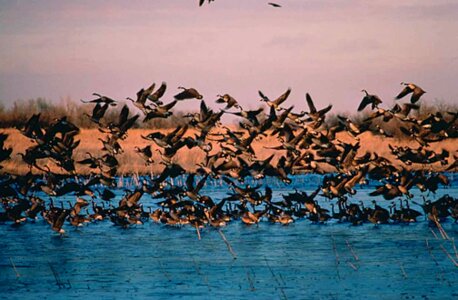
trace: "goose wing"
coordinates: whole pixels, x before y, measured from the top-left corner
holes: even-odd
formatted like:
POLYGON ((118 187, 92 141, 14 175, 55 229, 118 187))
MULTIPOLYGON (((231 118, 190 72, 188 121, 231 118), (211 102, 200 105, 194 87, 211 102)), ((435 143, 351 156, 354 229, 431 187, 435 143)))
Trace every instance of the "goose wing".
POLYGON ((286 100, 290 94, 291 93, 291 89, 289 87, 286 92, 285 92, 275 100, 273 102, 277 105, 279 105, 285 101, 286 101, 286 100))
POLYGON ((371 97, 369 96, 365 96, 362 100, 357 110, 358 111, 362 111, 365 107, 373 102, 371 97))
POLYGON ((395 99, 400 99, 407 95, 408 95, 408 94, 413 92, 413 89, 412 89, 407 85, 396 97, 395 99))
POLYGON ((162 82, 161 86, 152 94, 148 97, 148 98, 154 102, 160 99, 164 95, 167 88, 167 84, 164 82, 162 82))
POLYGON ((316 113, 317 111, 317 110, 309 93, 306 93, 306 100, 310 110, 310 113, 316 113))
POLYGON ((176 100, 175 100, 161 107, 168 111, 169 110, 175 106, 177 102, 176 100))

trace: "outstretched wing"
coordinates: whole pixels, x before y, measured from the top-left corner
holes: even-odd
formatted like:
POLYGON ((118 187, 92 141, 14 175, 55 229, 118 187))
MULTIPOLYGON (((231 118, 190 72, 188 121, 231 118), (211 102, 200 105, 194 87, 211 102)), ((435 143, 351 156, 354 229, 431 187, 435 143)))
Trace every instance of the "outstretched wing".
POLYGON ((260 97, 261 97, 263 101, 270 101, 268 97, 264 95, 262 91, 259 90, 258 93, 260 97))
POLYGON ((330 111, 332 108, 332 104, 328 105, 328 106, 324 108, 319 111, 320 115, 323 115, 330 111))
POLYGON ((127 121, 129 113, 129 109, 127 105, 124 105, 119 116, 119 123, 117 124, 121 125, 125 123, 127 121))
POLYGON ((308 94, 310 93, 306 93, 306 100, 310 110, 310 113, 316 113, 317 111, 312 99, 310 95, 308 94))
POLYGON ((401 92, 401 93, 397 95, 395 99, 400 99, 412 92, 414 91, 408 86, 406 86, 401 92))
POLYGON ((287 91, 277 98, 274 102, 278 105, 279 105, 285 101, 286 101, 286 100, 290 94, 291 93, 291 89, 289 88, 288 87, 287 91))
POLYGON ((371 103, 372 103, 371 98, 369 96, 365 96, 362 100, 357 110, 358 111, 362 111, 365 107, 371 103))
POLYGON ((170 103, 163 106, 164 109, 169 110, 174 107, 177 102, 176 100, 171 102, 170 103))
POLYGON ((164 82, 162 82, 161 86, 150 96, 148 98, 154 101, 156 101, 158 100, 164 95, 167 88, 167 84, 164 82))

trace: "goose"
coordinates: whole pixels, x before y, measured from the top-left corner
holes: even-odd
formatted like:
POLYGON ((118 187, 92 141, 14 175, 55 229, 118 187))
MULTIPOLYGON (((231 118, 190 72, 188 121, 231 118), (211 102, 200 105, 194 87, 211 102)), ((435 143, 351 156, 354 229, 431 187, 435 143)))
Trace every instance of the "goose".
POLYGON ((276 99, 271 101, 271 100, 260 91, 258 91, 259 96, 260 94, 261 100, 259 101, 264 101, 269 106, 275 108, 275 110, 279 110, 281 109, 280 105, 285 101, 286 101, 289 96, 291 92, 291 90, 289 87, 285 92, 276 99))
POLYGON ((349 205, 346 204, 347 200, 346 199, 346 197, 344 201, 347 217, 348 215, 348 219, 352 224, 353 225, 361 225, 363 222, 363 213, 360 207, 356 204, 352 203, 349 205))
POLYGON ((365 93, 365 95, 360 104, 358 107, 357 111, 362 111, 366 107, 371 104, 371 108, 372 110, 379 107, 377 106, 382 103, 382 100, 376 95, 372 95, 367 92, 367 90, 362 89, 364 90, 360 91, 365 93))
POLYGON ((143 118, 143 122, 146 122, 152 119, 157 118, 166 118, 172 115, 173 113, 169 110, 171 109, 176 105, 177 101, 178 100, 176 100, 164 105, 159 105, 148 111, 144 119, 143 118))
MULTIPOLYGON (((159 209, 157 209, 152 212, 150 212, 150 217, 152 221, 153 219, 153 222, 158 223, 160 222, 161 217, 163 213, 163 211, 162 210, 158 208, 159 209)), ((151 211, 151 208, 150 209, 151 211)))
POLYGON ((183 91, 175 95, 173 99, 177 100, 198 99, 199 100, 203 98, 203 96, 194 88, 177 87, 179 88, 177 89, 182 89, 183 91))
MULTIPOLYGON (((0 162, 2 162, 10 158, 10 156, 13 150, 12 147, 6 148, 4 147, 4 143, 7 138, 8 138, 8 134, 2 133, 0 133, 0 162)), ((0 165, 0 169, 2 168, 0 165)))
POLYGON ((100 103, 97 103, 95 107, 94 107, 92 111, 92 115, 90 115, 86 113, 83 114, 87 116, 88 116, 91 121, 97 124, 100 124, 101 119, 103 118, 110 105, 105 103, 106 104, 101 105, 100 103))
POLYGON ((92 201, 92 206, 93 214, 91 214, 88 216, 89 220, 93 222, 96 221, 102 221, 107 215, 108 211, 103 208, 105 207, 99 206, 98 207, 94 201, 92 201))
POLYGON ((72 210, 63 210, 57 214, 55 214, 54 218, 52 221, 52 230, 55 231, 61 235, 62 235, 66 232, 65 231, 62 227, 65 221, 69 215, 71 211, 72 210))
POLYGON ((99 167, 100 165, 100 158, 94 157, 93 157, 91 153, 87 152, 85 153, 89 156, 88 158, 77 161, 75 162, 78 164, 86 165, 91 169, 95 169, 99 167))
POLYGON ((210 208, 211 209, 206 208, 204 209, 204 213, 210 225, 214 227, 219 227, 226 226, 228 221, 230 221, 230 217, 229 219, 228 216, 223 213, 222 208, 225 204, 225 200, 220 201, 217 205, 210 199, 209 200, 212 204, 210 208))
POLYGON ((305 113, 310 117, 305 121, 313 121, 315 124, 314 128, 316 128, 320 127, 323 122, 324 122, 326 114, 327 113, 332 109, 332 105, 331 104, 324 108, 320 110, 317 110, 311 97, 309 93, 306 93, 306 100, 310 111, 305 113))
POLYGON ((374 203, 374 208, 370 214, 369 213, 368 220, 371 222, 375 224, 383 224, 388 223, 389 219, 390 219, 390 215, 389 211, 383 208, 378 205, 377 204, 375 200, 372 201, 373 205, 374 203))
POLYGON ((439 184, 446 186, 450 185, 450 181, 446 175, 439 173, 435 173, 437 174, 433 174, 426 178, 422 184, 423 186, 425 191, 429 191, 435 194, 439 187, 439 184))
POLYGON ((341 205, 341 201, 339 199, 338 204, 338 208, 339 208, 338 212, 335 212, 335 205, 332 203, 330 204, 331 208, 331 214, 332 212, 331 218, 338 220, 338 222, 342 222, 346 217, 347 216, 345 210, 343 210, 341 205))
POLYGON ((248 225, 252 225, 257 224, 260 222, 262 216, 264 215, 265 211, 260 211, 253 213, 249 212, 251 211, 246 210, 244 214, 242 215, 241 220, 244 224, 248 225))
POLYGON ((366 118, 362 121, 366 122, 371 121, 380 117, 382 117, 383 122, 387 122, 394 118, 394 113, 390 110, 385 109, 381 108, 378 108, 378 109, 370 114, 369 117, 366 118))
POLYGON ((148 88, 146 90, 142 88, 137 93, 137 100, 133 100, 132 98, 128 97, 126 99, 132 102, 134 106, 141 110, 145 112, 150 109, 152 108, 146 104, 148 97, 153 91, 155 87, 155 83, 151 83, 153 84, 148 88))
POLYGON ((371 196, 375 196, 382 195, 385 200, 392 200, 404 194, 408 197, 412 197, 412 196, 408 191, 408 190, 411 186, 413 182, 412 179, 405 187, 400 185, 401 186, 397 186, 393 184, 387 183, 379 187, 374 191, 368 194, 371 196))
POLYGON ((105 140, 101 138, 97 138, 102 142, 103 146, 102 151, 106 151, 110 154, 112 155, 116 155, 124 152, 116 137, 112 135, 107 135, 105 140))
POLYGON ((262 108, 258 108, 260 109, 247 111, 243 110, 239 112, 225 112, 227 113, 239 116, 245 119, 255 126, 259 126, 259 121, 257 118, 257 117, 260 113, 264 111, 264 109, 262 108))
POLYGON ((194 184, 195 173, 190 173, 187 178, 186 181, 186 188, 185 192, 186 196, 192 200, 197 201, 200 197, 199 193, 200 191, 203 187, 205 183, 208 176, 209 175, 204 175, 197 184, 195 187, 194 184))
POLYGON ((111 191, 108 189, 106 188, 102 191, 104 192, 101 192, 98 190, 100 196, 102 200, 107 201, 111 201, 115 196, 115 194, 111 191))
POLYGON ((85 199, 81 198, 78 197, 76 202, 72 207, 72 205, 69 201, 69 204, 71 208, 70 212, 70 216, 72 216, 73 217, 78 215, 81 211, 81 209, 89 205, 89 204, 85 199))
POLYGON ((400 129, 402 133, 414 139, 420 145, 424 147, 430 146, 429 145, 429 141, 427 137, 427 136, 429 132, 418 126, 415 125, 409 128, 408 128, 401 126, 400 129))
POLYGON ((410 103, 403 103, 401 107, 399 104, 395 104, 391 110, 390 111, 393 115, 395 117, 403 121, 413 120, 415 123, 415 119, 408 118, 411 111, 415 110, 419 110, 420 106, 416 104, 410 103))
POLYGON ((26 221, 27 219, 28 218, 23 215, 24 211, 27 215, 26 211, 30 209, 31 205, 29 201, 25 199, 19 198, 14 198, 7 200, 7 204, 3 207, 5 211, 4 212, 4 217, 6 217, 6 220, 14 221, 14 225, 19 225, 26 221), (12 207, 11 204, 15 204, 12 207))
POLYGON ((155 162, 154 161, 152 158, 153 152, 152 154, 151 145, 147 145, 146 147, 140 148, 136 146, 134 148, 135 152, 139 154, 143 159, 145 161, 145 165, 147 166, 155 162))
POLYGON ((87 101, 81 99, 81 102, 84 103, 88 103, 103 104, 107 104, 111 106, 116 106, 117 102, 117 101, 110 98, 106 96, 101 95, 97 93, 93 93, 92 95, 97 97, 99 97, 93 100, 87 101))
POLYGON ((84 215, 79 215, 79 214, 77 215, 70 215, 68 218, 69 221, 72 226, 76 227, 80 227, 84 225, 86 223, 88 223, 92 220, 84 215))
POLYGON ((23 126, 19 128, 20 132, 25 136, 29 138, 34 140, 43 138, 44 134, 44 131, 40 123, 40 119, 41 113, 37 113, 39 114, 33 114, 23 126))
MULTIPOLYGON (((421 213, 415 210, 410 208, 408 200, 405 200, 406 205, 405 207, 401 207, 402 221, 405 222, 410 223, 418 221, 415 219, 421 215, 421 213)), ((401 205, 403 200, 401 199, 400 198, 401 205)))
POLYGON ((130 101, 139 109, 146 113, 153 108, 147 104, 147 100, 150 100, 155 106, 164 104, 160 100, 165 93, 167 86, 166 82, 162 82, 161 86, 155 91, 154 90, 156 85, 154 83, 148 88, 146 90, 142 88, 137 93, 137 100, 133 100, 131 97, 125 98, 130 101))
POLYGON ((390 216, 390 220, 391 220, 396 223, 400 223, 404 221, 403 220, 402 212, 396 208, 396 203, 394 202, 389 206, 390 216))
POLYGON ((122 140, 124 140, 127 136, 127 132, 135 123, 139 116, 138 114, 130 118, 129 117, 129 109, 127 105, 124 105, 122 109, 118 118, 118 122, 110 122, 106 127, 107 131, 102 128, 99 127, 99 131, 112 134, 113 136, 122 140))
POLYGON ((185 173, 187 171, 184 169, 179 164, 173 163, 158 162, 166 166, 165 168, 159 177, 153 180, 154 182, 159 183, 163 182, 165 180, 170 177, 170 178, 174 178, 179 176, 185 173))
POLYGON ((164 104, 160 100, 163 96, 165 93, 167 88, 167 84, 166 82, 162 82, 161 85, 155 92, 151 93, 147 96, 147 99, 152 101, 155 105, 160 105, 164 104))
POLYGON ((418 102, 421 96, 426 92, 421 88, 415 84, 414 83, 410 83, 400 82, 402 83, 400 84, 405 86, 403 90, 394 98, 398 100, 411 93, 412 93, 412 95, 410 99, 410 102, 414 104, 414 103, 418 102))
POLYGON ((337 117, 339 121, 346 129, 346 131, 349 135, 357 140, 359 140, 358 134, 359 135, 369 129, 369 123, 367 122, 357 125, 347 117, 345 117, 338 115, 337 117))
POLYGON ((31 207, 27 209, 26 214, 27 217, 33 220, 36 220, 39 213, 43 211, 45 209, 45 205, 44 201, 40 198, 35 196, 31 197, 30 196, 31 207))
POLYGON ((170 144, 166 135, 160 132, 154 132, 152 133, 151 133, 146 136, 140 136, 144 139, 155 142, 156 145, 162 148, 171 148, 172 146, 171 142, 170 144))
POLYGON ((217 98, 216 103, 221 103, 219 104, 226 103, 226 107, 223 109, 225 110, 229 109, 233 107, 242 110, 241 106, 238 104, 237 100, 230 95, 229 94, 226 94, 222 95, 217 95, 218 99, 217 98))
MULTIPOLYGON (((199 0, 199 6, 202 6, 205 2, 205 0, 199 0)), ((208 3, 210 3, 216 0, 208 0, 208 3)))
POLYGON ((278 223, 284 225, 288 225, 295 222, 294 218, 292 217, 290 213, 282 209, 273 206, 272 205, 271 210, 274 214, 268 214, 269 221, 274 223, 278 223))
POLYGON ((143 195, 144 193, 143 189, 136 189, 133 193, 125 197, 126 203, 128 207, 137 207, 138 203, 143 195))
MULTIPOLYGON (((272 108, 273 115, 270 123, 264 124, 261 126, 260 131, 261 134, 266 134, 264 133, 272 127, 273 127, 278 130, 280 130, 283 128, 287 118, 290 118, 291 112, 293 110, 294 106, 292 106, 287 109, 282 108, 283 112, 277 117, 274 112, 276 111, 272 108)), ((267 123, 268 119, 270 122, 270 115, 269 117, 266 121, 267 123)), ((303 129, 306 130, 306 128, 303 129)), ((274 133, 270 134, 273 135, 273 134, 274 133)))

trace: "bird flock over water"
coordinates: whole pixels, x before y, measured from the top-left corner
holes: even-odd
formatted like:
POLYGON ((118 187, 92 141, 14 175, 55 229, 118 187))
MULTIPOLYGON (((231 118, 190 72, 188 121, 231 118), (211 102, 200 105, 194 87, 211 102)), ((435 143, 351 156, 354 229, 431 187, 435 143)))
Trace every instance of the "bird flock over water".
MULTIPOLYGON (((325 223, 331 220, 357 225, 370 222, 375 224, 415 222, 421 214, 437 224, 447 219, 458 220, 458 199, 448 195, 435 199, 431 198, 441 186, 451 185, 445 173, 431 171, 431 165, 442 165, 446 171, 457 171, 457 156, 444 149, 438 152, 431 150, 431 144, 458 137, 457 124, 458 112, 452 111, 431 113, 422 118, 412 113, 420 108, 420 99, 425 91, 413 83, 403 83, 395 105, 390 108, 383 108, 381 98, 363 89, 363 98, 357 110, 369 112, 364 120, 358 123, 348 117, 337 116, 337 125, 331 126, 326 120, 333 105, 318 107, 308 92, 304 97, 309 111, 295 112, 293 106, 286 106, 291 88, 274 98, 259 90, 259 101, 264 107, 254 110, 244 110, 238 101, 226 92, 216 96, 216 105, 222 106, 216 111, 207 106, 203 95, 195 88, 178 87, 179 91, 167 101, 167 85, 164 81, 157 87, 155 83, 138 91, 135 99, 127 98, 125 102, 95 93, 95 99, 81 101, 93 109, 87 116, 105 137, 100 139, 100 153, 87 153, 84 159, 75 161, 74 152, 79 145, 78 135, 81 130, 64 116, 47 125, 40 121, 40 114, 34 115, 18 130, 35 144, 20 153, 22 161, 29 166, 29 173, 22 175, 3 173, 0 177, 0 223, 18 226, 44 219, 54 231, 63 234, 66 226, 81 226, 106 220, 123 229, 150 221, 171 226, 192 226, 198 230, 204 226, 220 227, 237 220, 249 225, 265 221, 287 225, 300 219, 307 219, 314 223, 325 223), (149 145, 134 148, 146 165, 159 164, 165 166, 157 176, 141 176, 131 189, 118 186, 118 156, 124 151, 122 145, 134 124, 157 119, 166 119, 173 115, 172 108, 181 101, 198 102, 200 111, 185 115, 186 123, 168 132, 156 130, 142 137, 149 145), (375 152, 360 153, 360 136, 365 130, 392 139, 382 126, 396 120, 402 124, 401 131, 413 146, 396 146, 395 140, 388 146, 396 161, 391 161, 375 152), (259 184, 264 177, 274 177, 288 186, 296 174, 324 173, 321 183, 312 191, 297 190, 275 197, 271 186, 259 184), (206 157, 196 165, 195 171, 187 170, 176 161, 177 151, 188 151, 195 148, 204 153, 206 157), (366 184, 369 180, 377 183, 366 204, 352 201, 359 185, 366 184), (201 192, 210 179, 228 189, 226 196, 218 200, 201 192), (271 150, 269 157, 259 157, 252 144, 268 137, 276 138, 277 145, 263 147, 271 150), (220 123, 223 114, 231 114, 240 120, 237 128, 231 128, 220 123), (107 122, 106 117, 107 111, 122 105, 117 121, 107 122), (91 176, 78 175, 77 165, 90 167, 91 176), (423 193, 423 201, 415 199, 411 192, 412 187, 423 193), (336 137, 339 132, 348 134, 352 141, 345 142, 336 137), (52 162, 62 171, 56 173, 44 162, 52 162), (383 208, 377 201, 390 201, 389 209, 383 208), (422 208, 421 212, 411 208, 413 202, 422 208), (323 200, 330 203, 331 211, 323 207, 323 200), (334 170, 331 174, 324 171, 325 166, 334 170), (408 95, 411 101, 400 103, 408 95), (74 200, 63 202, 61 197, 74 200), (248 179, 256 184, 247 184, 248 179)), ((13 149, 5 146, 8 134, 0 133, 0 165, 11 156, 13 149)))

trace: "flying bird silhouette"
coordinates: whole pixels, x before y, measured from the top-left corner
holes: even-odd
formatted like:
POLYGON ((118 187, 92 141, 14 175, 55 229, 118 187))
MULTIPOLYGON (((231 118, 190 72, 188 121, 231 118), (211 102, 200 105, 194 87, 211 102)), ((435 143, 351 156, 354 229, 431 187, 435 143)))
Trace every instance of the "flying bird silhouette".
POLYGON ((412 93, 411 99, 410 100, 413 104, 419 101, 420 97, 426 92, 421 88, 415 84, 402 82, 401 85, 404 85, 405 87, 396 97, 395 99, 398 100, 411 93, 412 93))
MULTIPOLYGON (((199 0, 199 6, 202 6, 204 4, 205 0, 199 0)), ((214 1, 215 0, 208 0, 208 3, 210 3, 214 1)))

